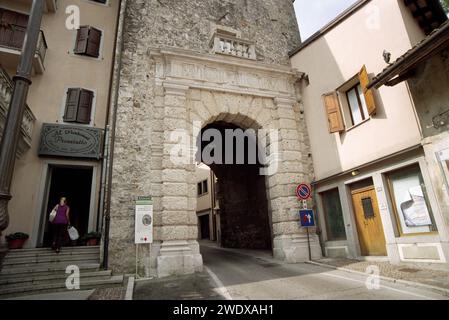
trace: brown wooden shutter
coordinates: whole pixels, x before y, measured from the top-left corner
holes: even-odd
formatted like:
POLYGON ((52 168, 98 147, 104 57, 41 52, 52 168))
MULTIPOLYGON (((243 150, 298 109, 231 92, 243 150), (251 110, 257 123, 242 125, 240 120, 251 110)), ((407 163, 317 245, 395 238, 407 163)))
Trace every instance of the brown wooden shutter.
POLYGON ((78 108, 80 96, 81 89, 79 88, 70 88, 69 90, 68 88, 66 103, 64 116, 63 120, 66 122, 73 122, 77 121, 78 108))
POLYGON ((323 97, 324 103, 328 119, 329 125, 329 129, 330 133, 343 132, 345 128, 341 111, 339 100, 336 92, 330 92, 332 93, 324 94, 323 97))
POLYGON ((81 26, 79 30, 78 28, 76 42, 74 50, 75 55, 76 54, 85 54, 87 49, 89 34, 89 26, 81 26))
POLYGON ((95 28, 91 27, 89 31, 88 42, 86 52, 87 55, 93 57, 97 58, 99 57, 102 32, 99 30, 95 28))
POLYGON ((91 113, 94 94, 93 92, 88 90, 82 89, 80 93, 79 106, 78 104, 77 122, 80 123, 85 124, 89 124, 91 120, 91 113))
POLYGON ((359 79, 361 86, 365 99, 369 115, 371 116, 371 115, 375 114, 377 109, 376 106, 374 95, 374 93, 372 89, 368 90, 367 88, 370 82, 370 80, 367 71, 365 64, 359 73, 359 79))

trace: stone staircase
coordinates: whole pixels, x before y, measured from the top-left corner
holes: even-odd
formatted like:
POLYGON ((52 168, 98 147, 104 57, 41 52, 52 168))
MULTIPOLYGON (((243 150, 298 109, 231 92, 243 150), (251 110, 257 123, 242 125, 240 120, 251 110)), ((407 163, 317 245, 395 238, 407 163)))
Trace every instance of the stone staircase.
POLYGON ((72 247, 62 248, 61 252, 57 254, 50 249, 32 249, 10 250, 4 258, 0 275, 0 299, 18 296, 50 292, 69 291, 66 287, 66 280, 69 275, 65 273, 67 266, 72 265, 78 266, 80 271, 80 286, 82 290, 104 287, 113 287, 123 285, 124 275, 113 276, 111 270, 100 270, 100 249, 98 245, 93 247, 72 247))

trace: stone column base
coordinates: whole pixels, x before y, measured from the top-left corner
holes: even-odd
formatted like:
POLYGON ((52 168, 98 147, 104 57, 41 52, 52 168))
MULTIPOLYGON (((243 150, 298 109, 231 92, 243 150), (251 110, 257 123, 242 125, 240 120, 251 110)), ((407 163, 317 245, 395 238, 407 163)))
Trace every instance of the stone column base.
MULTIPOLYGON (((295 235, 284 235, 275 237, 273 243, 273 252, 274 258, 285 261, 289 263, 293 263, 304 262, 309 261, 309 256, 307 239, 307 235, 299 234, 295 235)), ((322 254, 318 236, 315 234, 310 234, 310 245, 312 256, 312 260, 322 259, 322 254)))
POLYGON ((197 272, 201 272, 203 268, 203 261, 199 249, 199 245, 197 241, 193 240, 189 241, 183 240, 177 241, 164 241, 161 246, 157 260, 157 274, 158 278, 177 275, 191 274, 197 272))

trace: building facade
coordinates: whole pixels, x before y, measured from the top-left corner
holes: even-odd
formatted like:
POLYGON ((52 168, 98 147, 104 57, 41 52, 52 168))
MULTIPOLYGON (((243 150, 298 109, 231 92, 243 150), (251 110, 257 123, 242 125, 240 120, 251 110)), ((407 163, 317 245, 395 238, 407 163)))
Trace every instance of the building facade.
MULTIPOLYGON (((430 165, 422 141, 423 129, 420 125, 407 83, 401 83, 393 87, 369 88, 370 80, 388 65, 389 56, 398 57, 411 48, 425 37, 427 30, 423 28, 422 17, 413 14, 414 2, 373 0, 358 2, 317 34, 303 44, 292 56, 292 66, 306 73, 309 80, 301 89, 314 164, 316 197, 323 247, 327 256, 340 256, 356 258, 374 256, 388 257, 390 262, 424 262, 447 263, 449 255, 448 230, 444 220, 444 209, 439 205, 438 194, 432 183, 434 166, 430 165)), ((425 14, 430 17, 442 14, 426 7, 425 14)))
MULTIPOLYGON (((202 258, 199 250, 196 208, 197 198, 195 175, 195 162, 179 163, 173 160, 173 149, 180 146, 194 154, 198 151, 192 143, 206 127, 224 128, 232 126, 244 129, 270 129, 279 131, 279 139, 270 142, 273 146, 278 142, 279 148, 265 152, 272 158, 280 156, 279 168, 268 176, 260 176, 258 170, 241 170, 235 175, 228 170, 239 170, 237 166, 218 166, 213 169, 217 176, 221 190, 234 190, 233 200, 225 210, 226 203, 220 202, 222 231, 229 230, 226 237, 231 245, 237 243, 232 239, 257 239, 261 245, 271 248, 276 258, 292 262, 308 260, 306 234, 298 226, 298 202, 295 196, 296 181, 310 181, 311 165, 307 132, 295 85, 302 75, 291 70, 288 53, 300 43, 298 28, 291 0, 245 2, 212 0, 208 1, 147 1, 143 2, 123 1, 123 30, 119 46, 123 48, 120 65, 118 97, 115 103, 116 127, 113 158, 109 243, 110 265, 115 270, 134 270, 136 261, 133 241, 134 213, 132 205, 138 195, 151 195, 154 201, 154 244, 139 247, 137 262, 145 274, 162 276, 194 272, 202 269, 202 258), (173 139, 173 132, 187 133, 188 139, 173 139), (232 220, 236 211, 243 212, 240 220, 232 220)), ((314 258, 321 256, 317 237, 312 234, 312 249, 314 258)))
MULTIPOLYGON (((28 96, 28 105, 22 128, 22 136, 11 189, 13 197, 9 204, 10 222, 3 235, 16 232, 26 232, 30 237, 26 244, 27 247, 51 246, 51 233, 48 222, 48 214, 59 201, 59 197, 66 197, 71 208, 71 221, 81 235, 101 229, 102 175, 103 147, 106 133, 111 74, 113 62, 119 1, 46 0, 39 41, 33 68, 32 83, 28 96), (68 28, 67 21, 73 21, 74 6, 80 10, 80 29, 68 28)), ((1 128, 4 122, 12 91, 11 77, 15 74, 23 42, 32 1, 1 0, 0 5, 0 61, 1 67, 0 82, 1 128)))

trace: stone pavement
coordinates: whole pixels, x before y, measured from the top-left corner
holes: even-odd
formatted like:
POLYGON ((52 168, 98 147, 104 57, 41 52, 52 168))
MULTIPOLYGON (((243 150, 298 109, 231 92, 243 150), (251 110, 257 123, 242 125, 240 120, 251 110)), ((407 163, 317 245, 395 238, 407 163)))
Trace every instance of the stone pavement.
POLYGON ((216 285, 207 272, 203 271, 203 272, 191 275, 171 277, 159 279, 147 280, 137 280, 135 286, 133 300, 225 300, 216 290, 216 285))
POLYGON ((126 292, 126 288, 122 286, 123 287, 102 288, 96 289, 88 299, 89 300, 124 300, 124 299, 126 292))
POLYGON ((386 261, 364 261, 340 258, 324 258, 315 262, 332 266, 338 268, 343 268, 354 271, 365 273, 369 266, 377 266, 380 272, 380 276, 401 280, 421 283, 421 284, 433 286, 449 290, 449 269, 443 265, 429 264, 412 264, 410 263, 398 265, 394 265, 386 261))

